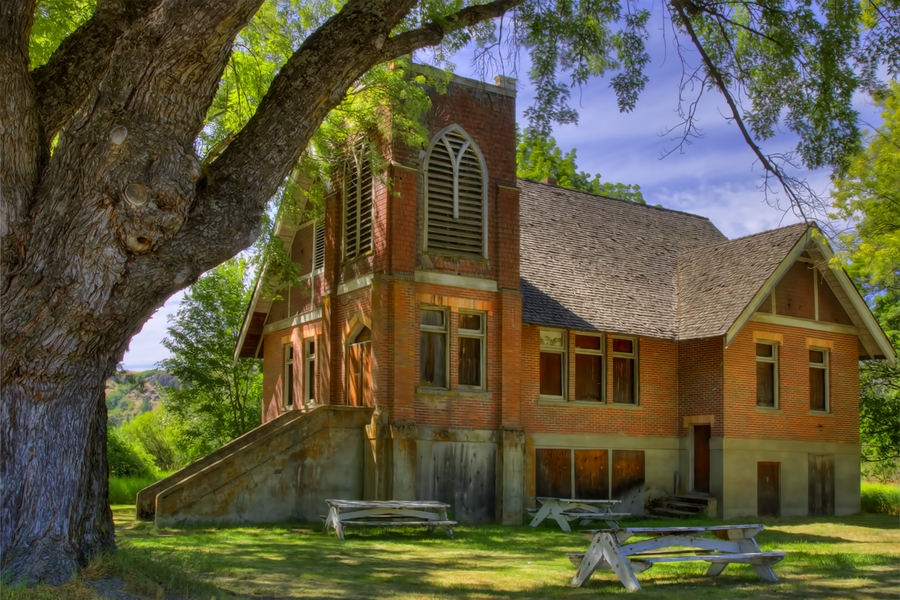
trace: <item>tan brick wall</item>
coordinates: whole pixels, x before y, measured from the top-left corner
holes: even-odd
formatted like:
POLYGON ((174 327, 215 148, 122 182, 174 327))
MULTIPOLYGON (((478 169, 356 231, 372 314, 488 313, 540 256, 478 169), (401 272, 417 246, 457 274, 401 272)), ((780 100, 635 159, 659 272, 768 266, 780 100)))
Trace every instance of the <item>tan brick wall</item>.
POLYGON ((724 372, 725 436, 746 439, 763 438, 805 441, 838 442, 855 444, 859 442, 859 388, 857 355, 858 343, 856 336, 750 321, 724 353, 724 372), (756 371, 754 331, 781 335, 784 342, 779 345, 778 374, 778 410, 756 408, 756 371), (808 352, 807 343, 808 337, 832 342, 834 347, 829 357, 830 414, 810 413, 808 352))

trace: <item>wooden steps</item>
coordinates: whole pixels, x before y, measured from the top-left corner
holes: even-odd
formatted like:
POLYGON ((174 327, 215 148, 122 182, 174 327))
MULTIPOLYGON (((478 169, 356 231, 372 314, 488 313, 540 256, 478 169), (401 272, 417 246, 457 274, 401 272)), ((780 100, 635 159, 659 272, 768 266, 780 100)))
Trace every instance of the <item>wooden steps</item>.
POLYGON ((708 494, 696 493, 689 493, 670 496, 664 499, 656 506, 650 509, 650 514, 658 517, 669 518, 688 518, 699 515, 716 517, 717 499, 708 494))

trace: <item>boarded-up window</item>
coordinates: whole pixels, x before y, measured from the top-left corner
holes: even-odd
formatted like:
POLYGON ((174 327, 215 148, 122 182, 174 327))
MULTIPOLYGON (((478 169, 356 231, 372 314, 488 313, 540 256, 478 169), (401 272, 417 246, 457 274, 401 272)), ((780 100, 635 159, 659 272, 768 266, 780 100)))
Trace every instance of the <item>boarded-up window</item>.
POLYGON ((810 398, 810 410, 826 411, 829 410, 828 403, 828 352, 824 349, 810 349, 809 354, 810 398))
POLYGON ((637 404, 637 343, 635 339, 613 338, 613 403, 637 404))
POLYGON ((808 491, 809 516, 833 515, 835 502, 834 477, 834 454, 809 454, 808 491))
POLYGON ((372 394, 371 343, 371 330, 367 327, 362 327, 350 341, 348 349, 348 379, 349 405, 361 407, 374 405, 372 394))
POLYGON ((427 200, 426 247, 428 251, 445 252, 480 258, 485 256, 485 214, 486 196, 485 175, 479 155, 473 142, 459 127, 451 129, 435 142, 426 165, 426 196, 427 200))
POLYGON ((314 338, 306 341, 306 357, 305 355, 306 366, 304 374, 305 400, 307 404, 311 404, 315 402, 316 392, 316 344, 314 338))
POLYGON ((565 335, 562 330, 540 329, 541 338, 540 355, 540 395, 555 398, 565 398, 565 352, 566 348, 565 335))
POLYGON ((343 174, 344 182, 344 257, 348 260, 355 258, 371 250, 372 238, 374 180, 367 149, 364 144, 359 144, 348 153, 343 174))
POLYGON ((571 465, 572 457, 570 449, 535 449, 536 481, 536 497, 572 498, 571 465))
POLYGON ((458 328, 459 347, 458 352, 459 385, 480 388, 484 388, 483 373, 485 330, 485 313, 464 313, 459 313, 458 328))
POLYGON ((609 499, 609 483, 608 450, 574 450, 575 472, 575 491, 574 498, 591 499, 609 499))
POLYGON ((429 309, 423 308, 420 312, 421 329, 420 334, 420 386, 447 388, 447 325, 446 312, 442 309, 429 309))
POLYGON ((612 457, 612 499, 617 499, 623 502, 617 506, 617 511, 635 514, 642 514, 644 504, 643 493, 645 478, 645 460, 644 451, 626 450, 613 450, 612 457))
POLYGON ((777 404, 777 345, 768 343, 756 343, 757 396, 757 405, 765 407, 775 407, 777 404))
POLYGON ((575 379, 575 400, 582 401, 603 401, 603 350, 604 340, 603 336, 576 334, 575 339, 575 379))

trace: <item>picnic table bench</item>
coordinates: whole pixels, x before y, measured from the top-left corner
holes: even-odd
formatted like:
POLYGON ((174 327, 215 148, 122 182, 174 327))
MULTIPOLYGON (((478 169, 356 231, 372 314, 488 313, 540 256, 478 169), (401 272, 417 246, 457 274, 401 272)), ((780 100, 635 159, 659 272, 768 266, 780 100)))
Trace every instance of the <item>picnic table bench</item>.
POLYGON ((785 552, 762 552, 754 538, 765 527, 759 524, 713 526, 606 529, 580 531, 592 542, 586 554, 567 554, 578 570, 571 583, 575 586, 581 587, 597 569, 612 570, 626 588, 632 591, 641 589, 635 574, 650 568, 655 563, 690 561, 704 561, 710 563, 706 575, 715 576, 721 574, 728 565, 734 563, 752 565, 760 577, 766 581, 778 582, 771 566, 784 559, 785 552), (634 535, 651 537, 650 539, 624 544, 634 535), (692 550, 673 550, 674 547, 693 548, 692 550))
POLYGON ((329 528, 333 528, 339 539, 344 540, 343 528, 349 526, 403 527, 410 526, 427 526, 430 533, 436 528, 442 528, 449 537, 453 537, 452 529, 458 522, 447 519, 448 504, 435 501, 403 501, 399 500, 385 501, 370 501, 327 499, 329 511, 324 520, 323 533, 327 533, 329 528))
POLYGON ((536 500, 541 503, 541 509, 530 509, 526 512, 535 514, 529 526, 536 527, 548 517, 556 521, 564 532, 571 532, 569 521, 579 520, 581 526, 586 526, 592 521, 602 520, 606 522, 609 527, 618 528, 617 520, 630 515, 629 513, 618 513, 612 512, 612 508, 620 500, 594 499, 575 499, 544 497, 537 497, 536 500))

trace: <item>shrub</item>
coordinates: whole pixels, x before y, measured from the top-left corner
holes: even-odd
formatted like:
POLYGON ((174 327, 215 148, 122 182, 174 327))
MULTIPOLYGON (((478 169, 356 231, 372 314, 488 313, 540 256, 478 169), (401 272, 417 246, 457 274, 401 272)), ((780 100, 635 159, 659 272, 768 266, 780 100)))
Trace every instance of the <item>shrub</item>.
POLYGON ((156 475, 156 468, 151 457, 143 448, 124 438, 115 427, 109 427, 107 431, 107 453, 110 477, 136 477, 151 478, 156 475))
POLYGON ((861 483, 861 507, 864 512, 896 515, 900 515, 900 487, 896 484, 861 483))

